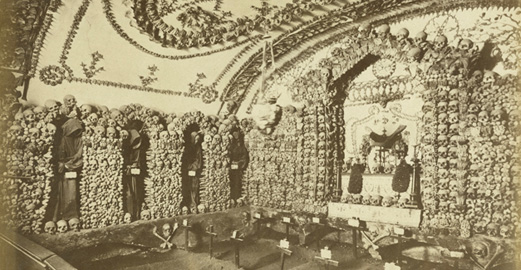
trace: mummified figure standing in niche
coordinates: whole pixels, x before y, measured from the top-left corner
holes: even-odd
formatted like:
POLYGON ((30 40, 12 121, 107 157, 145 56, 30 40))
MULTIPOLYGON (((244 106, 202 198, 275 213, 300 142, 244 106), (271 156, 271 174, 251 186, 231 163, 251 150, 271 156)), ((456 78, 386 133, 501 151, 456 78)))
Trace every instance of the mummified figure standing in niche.
POLYGON ((184 205, 189 207, 194 212, 200 202, 199 195, 200 178, 203 166, 202 141, 202 135, 196 131, 191 131, 189 139, 185 143, 185 148, 183 156, 183 171, 182 169, 183 177, 183 197, 184 205))
POLYGON ((142 189, 143 185, 143 156, 145 141, 143 137, 140 133, 143 125, 144 124, 140 121, 135 120, 130 123, 127 128, 128 136, 123 142, 123 152, 126 168, 123 179, 124 191, 124 207, 126 212, 131 214, 131 219, 137 219, 141 209, 140 208, 143 201, 143 193, 142 189))
POLYGON ((79 175, 83 164, 82 153, 83 148, 82 135, 83 129, 81 121, 77 119, 75 107, 75 99, 72 106, 69 105, 70 101, 64 98, 64 106, 62 111, 63 117, 58 121, 62 122, 60 135, 58 142, 56 156, 58 163, 55 186, 57 198, 53 214, 53 220, 57 221, 62 219, 67 220, 74 218, 79 218, 79 199, 78 195, 79 191, 78 187, 79 175))
POLYGON ((242 135, 239 130, 232 131, 232 138, 230 150, 230 156, 231 166, 229 174, 230 180, 230 195, 231 199, 235 200, 241 197, 242 187, 242 178, 244 169, 246 169, 248 162, 248 153, 243 141, 242 135))

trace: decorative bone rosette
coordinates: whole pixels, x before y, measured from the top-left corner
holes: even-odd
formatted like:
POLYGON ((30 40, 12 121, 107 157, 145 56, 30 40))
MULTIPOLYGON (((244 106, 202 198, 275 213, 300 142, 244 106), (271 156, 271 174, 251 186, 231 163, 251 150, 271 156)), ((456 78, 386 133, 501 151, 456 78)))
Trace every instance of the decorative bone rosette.
POLYGON ((47 117, 47 111, 44 107, 26 108, 22 113, 17 114, 1 140, 1 151, 0 155, 5 169, 0 184, 0 206, 1 210, 0 224, 19 230, 22 234, 40 233, 43 228, 43 220, 49 199, 49 195, 54 175, 51 162, 53 146, 53 139, 56 129, 47 117))
POLYGON ((83 133, 83 167, 82 176, 80 180, 80 211, 82 222, 84 228, 99 228, 111 225, 116 225, 121 223, 123 219, 123 184, 122 180, 123 170, 122 141, 115 126, 109 126, 105 127, 98 125, 93 128, 92 134, 83 133))

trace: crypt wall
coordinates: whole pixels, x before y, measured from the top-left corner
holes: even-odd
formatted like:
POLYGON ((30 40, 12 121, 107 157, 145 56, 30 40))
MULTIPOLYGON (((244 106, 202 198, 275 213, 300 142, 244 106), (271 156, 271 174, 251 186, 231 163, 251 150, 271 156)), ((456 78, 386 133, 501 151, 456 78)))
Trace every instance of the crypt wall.
MULTIPOLYGON (((47 48, 62 46, 63 40, 71 41, 60 51, 47 51, 42 54, 28 93, 27 113, 11 115, 8 135, 1 140, 7 150, 2 157, 8 173, 3 184, 4 222, 24 233, 41 233, 50 219, 47 206, 52 199, 52 183, 56 175, 53 153, 60 127, 54 123, 58 104, 45 104, 48 99, 61 100, 65 94, 74 94, 81 104, 90 104, 93 108, 77 106, 83 127, 83 167, 79 174, 80 219, 85 229, 126 223, 123 181, 124 177, 141 177, 143 181, 140 218, 155 219, 197 212, 218 211, 243 203, 291 211, 299 215, 326 214, 329 201, 379 206, 407 208, 402 198, 409 199, 408 195, 388 198, 391 194, 351 192, 347 189, 358 158, 363 158, 364 137, 372 130, 381 135, 383 128, 392 133, 400 124, 406 125, 407 162, 411 165, 415 152, 419 159, 422 173, 419 179, 423 209, 422 228, 431 235, 447 227, 453 235, 481 234, 509 238, 519 226, 517 201, 519 169, 516 165, 517 131, 519 110, 514 97, 517 93, 516 53, 517 43, 507 38, 509 19, 518 9, 472 8, 468 10, 455 9, 442 14, 430 13, 418 18, 396 19, 390 25, 390 31, 382 31, 383 20, 372 21, 373 32, 366 24, 342 31, 343 35, 321 47, 310 49, 311 53, 299 55, 266 77, 266 93, 256 93, 256 84, 244 86, 244 91, 250 90, 240 105, 238 116, 216 116, 220 106, 213 88, 194 87, 194 99, 184 92, 179 99, 156 98, 164 95, 134 89, 149 90, 147 82, 155 83, 154 75, 169 76, 167 60, 154 60, 156 67, 121 61, 117 54, 133 55, 130 51, 116 52, 129 44, 110 35, 99 37, 105 43, 93 44, 87 34, 86 21, 95 21, 91 28, 105 28, 110 21, 96 19, 97 14, 106 14, 111 2, 83 1, 66 7, 52 16, 64 16, 71 21, 85 8, 85 21, 79 21, 80 28, 58 33, 63 38, 49 39, 47 48), (200 205, 183 208, 183 178, 182 157, 186 141, 185 132, 190 125, 197 125, 203 138, 202 148, 203 164, 200 174, 200 205), (243 198, 229 201, 230 135, 234 129, 243 133, 250 160, 244 171, 243 198), (132 173, 123 148, 131 136, 128 124, 132 121, 141 121, 144 127, 137 129, 144 140, 144 160, 139 172, 132 173), (107 72, 89 77, 80 64, 93 60, 95 71, 102 62, 107 72), (416 33, 442 21, 449 25, 431 30, 425 40, 414 41, 416 33), (487 25, 506 27, 504 32, 483 35, 477 30, 487 25), (434 50, 439 32, 447 36, 449 46, 434 50), (401 39, 399 31, 403 26, 409 29, 411 39, 401 39), (263 98, 277 97, 276 103, 268 106, 260 103, 263 98), (461 37, 473 40, 473 47, 462 48, 461 37), (121 65, 134 75, 132 83, 124 81, 131 75, 121 73, 121 65), (494 70, 480 79, 474 70, 494 70), (100 52, 106 43, 114 44, 109 52, 100 52), (476 22, 455 20, 462 17, 478 18, 476 22), (213 101, 207 104, 204 99, 206 91, 213 101), (416 47, 422 48, 419 53, 408 55, 416 47), (72 70, 61 73, 68 65, 72 70), (83 56, 67 58, 66 54, 83 56), (494 14, 503 14, 497 21, 494 14)), ((209 56, 204 61, 208 70, 221 59, 232 59, 247 44, 209 56)), ((163 51, 168 50, 146 38, 147 45, 163 51)), ((199 82, 205 79, 192 69, 190 75, 199 82)), ((158 81, 157 89, 168 87, 171 81, 158 81)), ((188 86, 189 77, 171 77, 188 86)), ((220 80, 232 83, 230 72, 220 80)), ((191 59, 184 62, 188 66, 196 66, 191 59)), ((366 170, 371 172, 373 166, 368 162, 366 170)), ((387 174, 396 174, 391 167, 387 174)), ((364 181, 371 176, 362 174, 364 181)))

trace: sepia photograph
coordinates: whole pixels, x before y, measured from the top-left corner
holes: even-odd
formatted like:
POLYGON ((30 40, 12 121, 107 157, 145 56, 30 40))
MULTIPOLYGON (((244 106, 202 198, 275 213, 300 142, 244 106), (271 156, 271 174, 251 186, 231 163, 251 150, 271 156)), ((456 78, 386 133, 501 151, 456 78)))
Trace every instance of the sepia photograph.
POLYGON ((518 145, 521 141, 521 0, 41 0, 3 0, 0 9, 0 270, 236 270, 521 270, 521 159, 518 145))

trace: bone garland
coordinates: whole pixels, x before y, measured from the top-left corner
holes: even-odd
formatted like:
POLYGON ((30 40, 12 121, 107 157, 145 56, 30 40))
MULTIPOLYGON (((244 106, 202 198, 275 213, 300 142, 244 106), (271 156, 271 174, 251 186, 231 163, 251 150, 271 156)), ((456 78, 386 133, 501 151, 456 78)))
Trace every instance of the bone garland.
MULTIPOLYGON (((80 208, 81 220, 84 228, 99 228, 111 225, 116 225, 122 223, 123 219, 123 185, 122 181, 123 171, 122 143, 121 139, 107 133, 102 132, 102 127, 99 126, 96 133, 89 135, 84 133, 83 138, 84 143, 83 156, 84 162, 82 174, 80 181, 80 208)), ((114 128, 108 126, 107 131, 114 128)))
MULTIPOLYGON (((18 116, 9 125, 2 125, 2 129, 5 133, 0 142, 1 146, 0 159, 6 167, 0 186, 0 206, 3 210, 0 220, 0 225, 15 229, 24 234, 39 233, 44 229, 43 220, 47 206, 51 187, 50 184, 54 176, 51 162, 53 147, 53 138, 57 127, 44 121, 47 117, 47 111, 43 108, 38 108, 35 113, 32 109, 25 109, 24 117, 18 116)), ((6 118, 4 121, 13 119, 6 118)), ((8 108, 4 108, 6 113, 8 108)))

